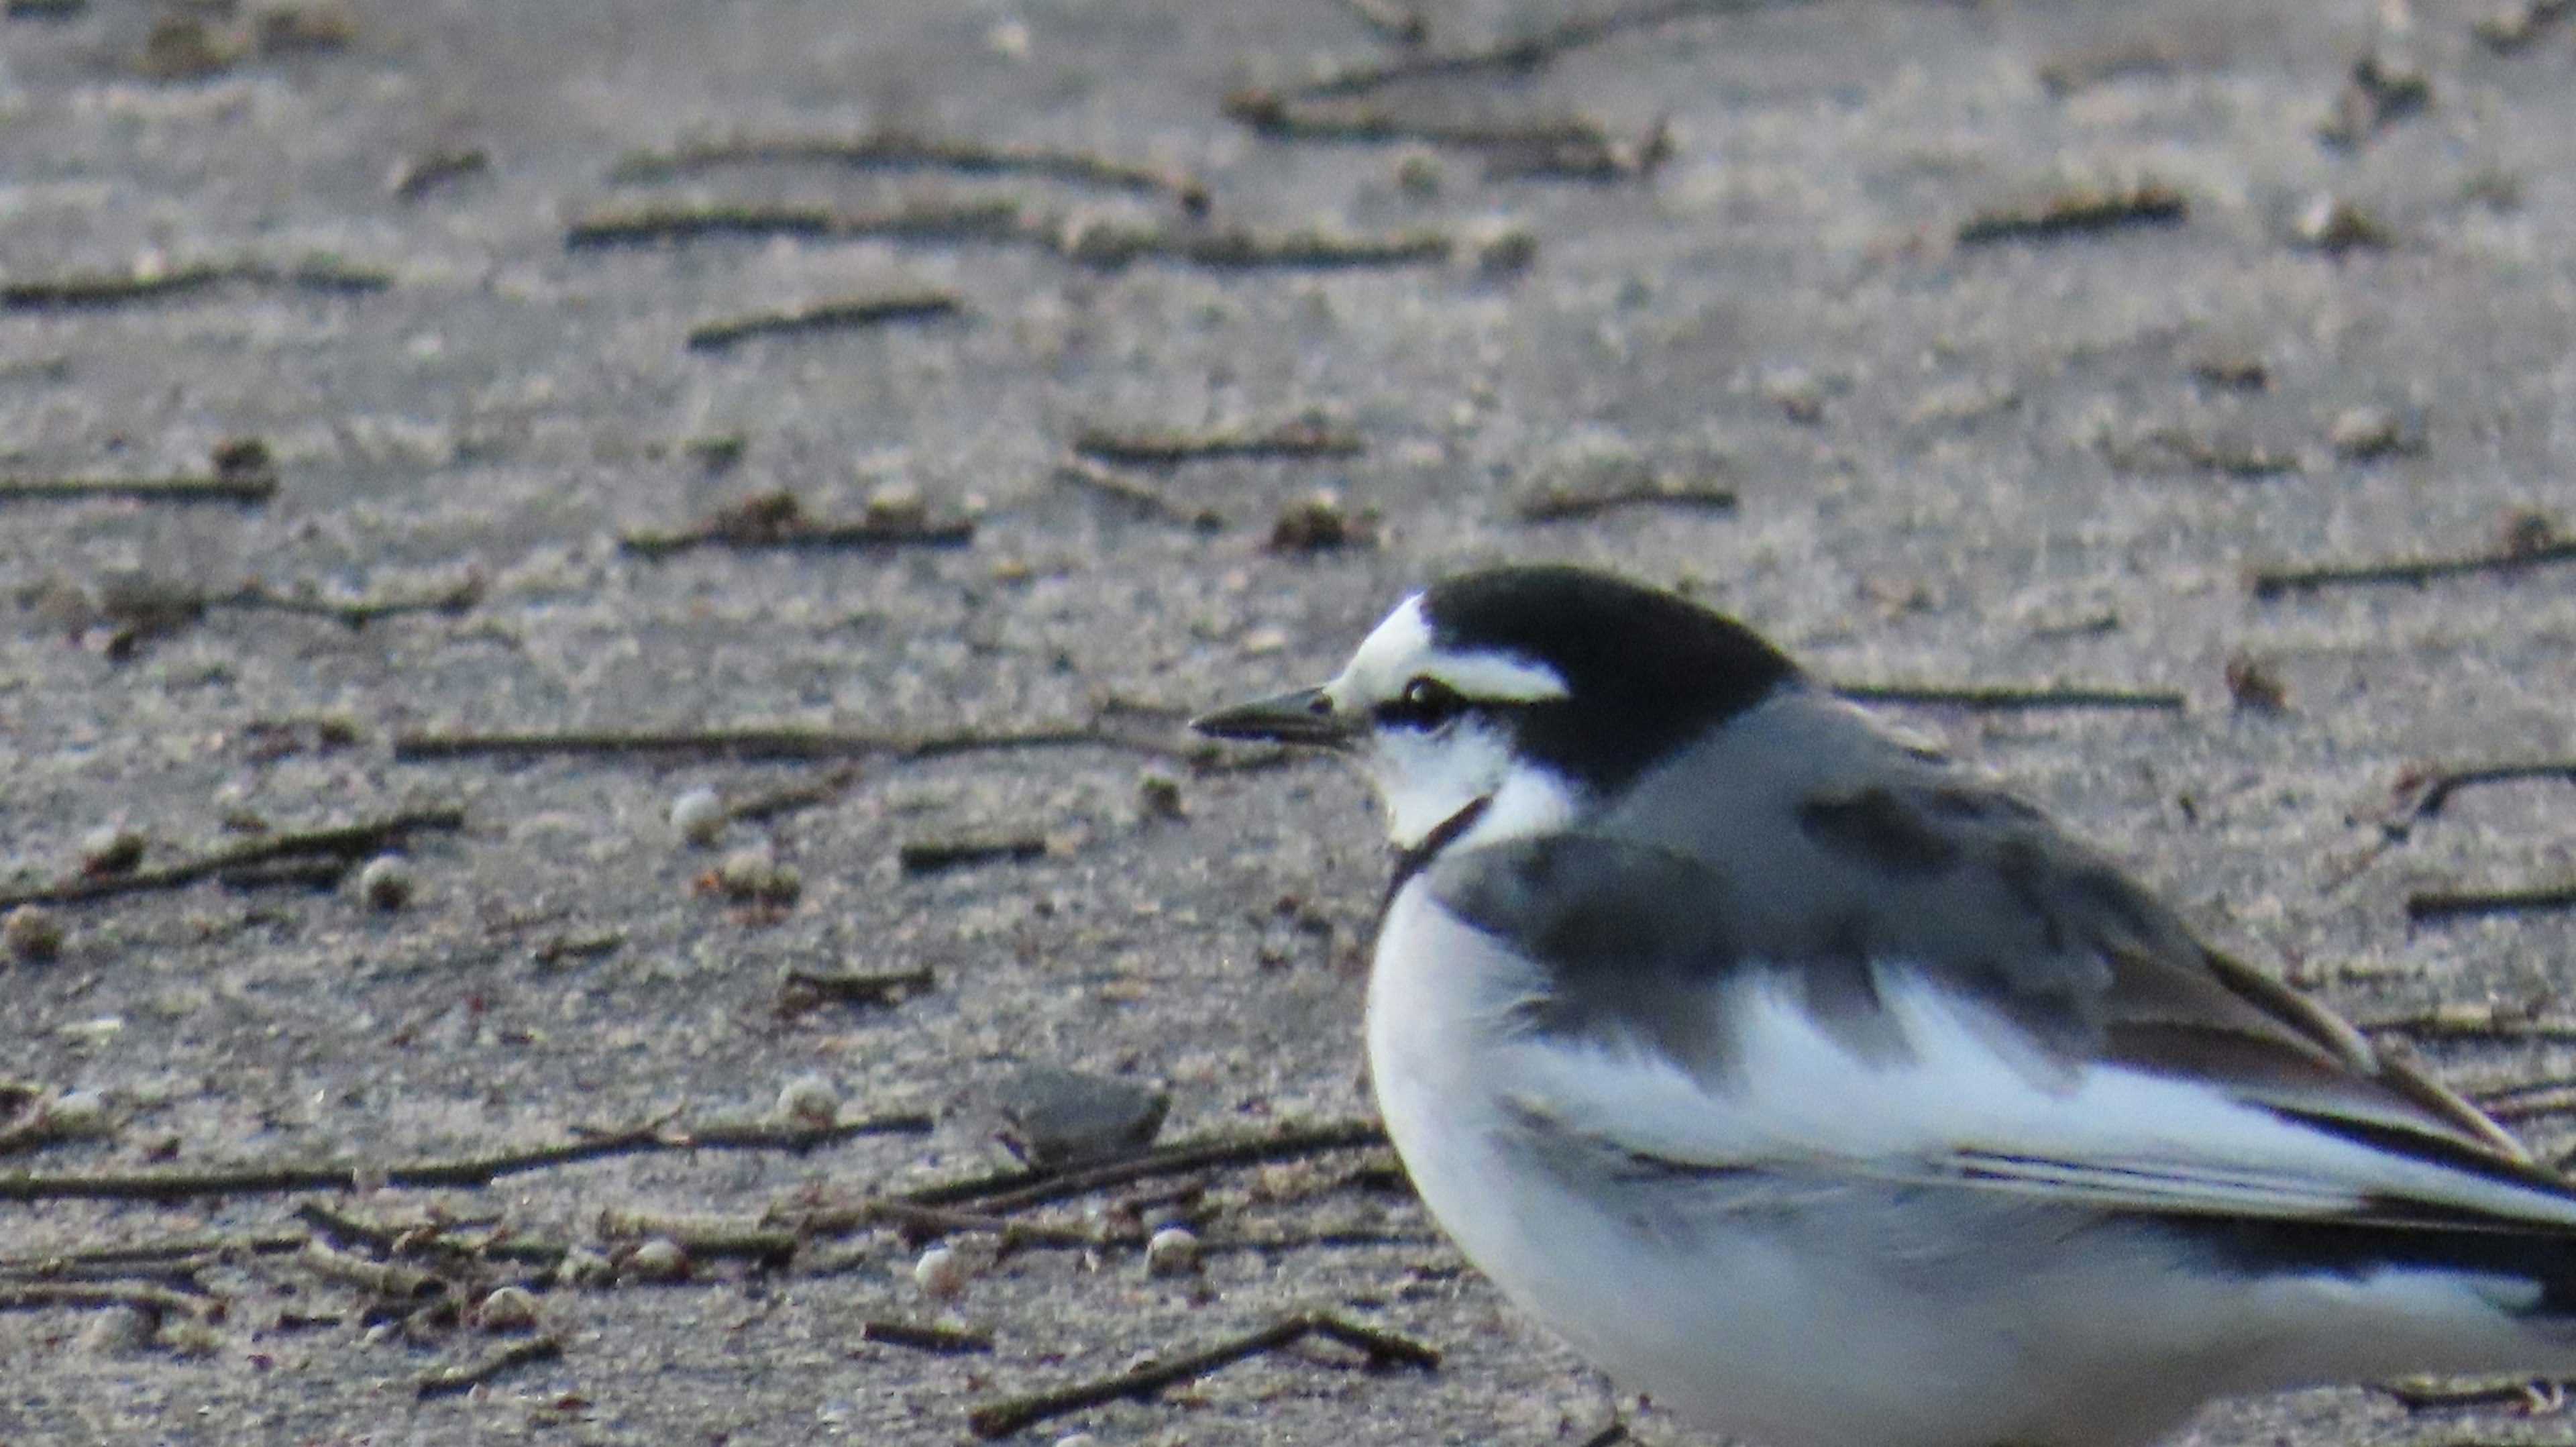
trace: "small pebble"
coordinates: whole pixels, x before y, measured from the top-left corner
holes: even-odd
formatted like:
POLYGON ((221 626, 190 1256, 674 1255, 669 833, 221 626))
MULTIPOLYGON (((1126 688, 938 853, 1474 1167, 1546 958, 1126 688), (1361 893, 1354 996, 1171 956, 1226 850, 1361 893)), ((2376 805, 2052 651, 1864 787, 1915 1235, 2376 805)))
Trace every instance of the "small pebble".
POLYGON ((525 1288, 504 1285, 493 1290, 483 1297, 475 1312, 475 1324, 484 1331, 492 1333, 516 1332, 532 1328, 538 1320, 538 1304, 535 1296, 525 1288))
POLYGON ((1395 173, 1397 185, 1404 194, 1418 200, 1427 200, 1437 196, 1442 188, 1443 172, 1439 158, 1427 149, 1409 151, 1398 160, 1395 173))
POLYGON ((637 1245, 627 1258, 626 1265, 629 1274, 640 1280, 662 1282, 683 1280, 690 1274, 691 1264, 685 1252, 676 1242, 665 1236, 655 1236, 637 1245))
POLYGON ((776 1104, 779 1115, 798 1124, 821 1128, 831 1126, 837 1122, 840 1103, 835 1088, 829 1080, 819 1074, 808 1074, 791 1079, 781 1090, 776 1104))
POLYGON ((1502 230, 1481 241, 1474 249, 1475 271, 1487 280, 1502 280, 1517 276, 1529 269, 1537 259, 1539 243, 1535 233, 1523 227, 1514 226, 1502 230))
POLYGON ((668 816, 671 826, 689 845, 709 848, 719 839, 729 821, 727 812, 716 792, 712 788, 698 787, 680 794, 671 804, 668 816))
POLYGON ((112 877, 130 874, 140 865, 147 846, 145 835, 127 825, 102 826, 85 836, 80 846, 81 862, 84 872, 94 877, 112 877))
POLYGON ((754 846, 735 851, 727 856, 714 872, 713 881, 720 891, 735 902, 782 904, 791 903, 801 895, 801 875, 794 867, 779 864, 766 846, 754 846))
POLYGON ((102 1093, 94 1090, 73 1090, 52 1102, 45 1108, 45 1119, 59 1139, 93 1139, 115 1134, 115 1120, 107 1100, 102 1093))
POLYGON ((417 882, 408 861, 399 855, 386 854, 370 860, 359 873, 357 887, 361 898, 370 908, 388 912, 402 909, 412 901, 417 882))
POLYGON ((2362 405, 2346 410, 2334 419, 2329 428, 2329 442, 2338 455, 2351 460, 2365 460, 2413 450, 2419 444, 2410 434, 2404 421, 2388 408, 2362 405))
POLYGON ((1201 1249, 1199 1240, 1194 1233, 1184 1227, 1170 1226, 1157 1231, 1149 1239, 1145 1252, 1145 1262, 1149 1275, 1164 1277, 1187 1275, 1196 1272, 1200 1264, 1201 1249))
POLYGON ((1094 1434, 1087 1432, 1073 1432, 1056 1440, 1054 1447, 1099 1447, 1100 1439, 1094 1434))
POLYGON ((0 919, 0 939, 13 959, 23 963, 39 963, 51 961, 59 957, 65 945, 67 933, 62 917, 44 906, 30 904, 17 907, 0 919))
POLYGON ((916 1262, 913 1273, 916 1285, 924 1295, 938 1301, 954 1301, 963 1295, 972 1274, 971 1266, 955 1249, 944 1246, 934 1246, 924 1252, 916 1262))
POLYGON ((139 1349, 149 1344, 155 1335, 155 1325, 150 1315, 131 1305, 117 1305, 96 1312, 82 1328, 78 1340, 84 1350, 98 1354, 119 1354, 139 1349))

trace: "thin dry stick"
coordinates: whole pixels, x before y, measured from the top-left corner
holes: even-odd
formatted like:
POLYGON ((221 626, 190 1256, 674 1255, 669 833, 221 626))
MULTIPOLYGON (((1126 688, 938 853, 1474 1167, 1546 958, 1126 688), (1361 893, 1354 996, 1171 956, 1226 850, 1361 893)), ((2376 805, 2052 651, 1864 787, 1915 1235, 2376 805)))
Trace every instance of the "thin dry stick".
POLYGON ((394 278, 383 272, 320 264, 286 267, 256 262, 196 265, 158 273, 77 273, 0 285, 0 310, 73 310, 139 304, 189 297, 231 282, 334 294, 366 294, 390 289, 394 278))
POLYGON ((1347 1121, 1292 1128, 1262 1137, 1207 1138, 1174 1143, 1122 1160, 1087 1168, 1060 1172, 1016 1170, 925 1187, 903 1193, 900 1199, 914 1204, 939 1206, 972 1203, 995 1216, 1129 1182, 1205 1169, 1250 1165, 1298 1158, 1338 1150, 1366 1148, 1386 1143, 1383 1127, 1372 1121, 1347 1121))
POLYGON ((440 592, 419 597, 367 600, 339 603, 274 591, 259 583, 249 583, 234 593, 206 598, 207 606, 264 610, 330 619, 355 630, 385 618, 414 614, 433 613, 452 616, 469 610, 481 599, 485 585, 478 579, 468 579, 440 592))
POLYGON ((1126 430, 1088 426, 1079 432, 1071 445, 1075 453, 1112 464, 1168 466, 1188 461, 1223 458, 1348 458, 1365 452, 1365 439, 1354 429, 1314 419, 1294 419, 1270 424, 1192 433, 1175 430, 1126 430))
POLYGON ((739 204, 650 206, 597 212, 576 221, 566 231, 568 249, 685 242, 718 238, 754 238, 784 235, 846 240, 873 237, 927 241, 1007 240, 1023 231, 1018 204, 1008 200, 957 203, 920 203, 885 211, 847 212, 824 208, 739 204))
POLYGON ((2384 1032, 2421 1037, 2461 1039, 2520 1040, 2553 1043, 2576 1042, 2576 1022, 2550 1021, 2504 1010, 2484 1008, 2448 1008, 2354 1021, 2356 1027, 2368 1033, 2384 1032))
POLYGON ((2188 219, 2188 199, 2171 185, 2152 180, 2109 187, 2077 186, 2025 201, 2008 203, 1973 215, 1959 225, 1955 239, 1962 246, 2009 241, 2043 241, 2099 234, 2128 227, 2180 225, 2188 219))
POLYGON ((165 1240, 97 1246, 74 1251, 0 1260, 0 1272, 19 1275, 42 1275, 51 1270, 149 1266, 209 1256, 248 1255, 272 1255, 302 1250, 311 1237, 302 1231, 241 1234, 203 1234, 165 1240))
POLYGON ((1139 192, 1173 194, 1184 199, 1204 193, 1200 183, 1191 176, 1080 152, 970 142, 895 131, 880 131, 854 137, 802 136, 745 136, 684 146, 668 151, 635 151, 620 159, 609 178, 616 183, 660 182, 717 168, 757 165, 818 164, 869 170, 945 170, 978 175, 1027 175, 1139 192))
POLYGON ((239 475, 176 476, 149 478, 0 478, 0 502, 110 500, 182 504, 200 503, 259 504, 273 500, 281 485, 274 471, 239 475))
POLYGON ((1747 12, 1779 5, 1783 0, 1662 0, 1658 3, 1567 20, 1536 33, 1474 48, 1451 51, 1415 50, 1384 61, 1346 66, 1300 88, 1303 95, 1355 94, 1407 81, 1495 73, 1526 73, 1541 69, 1563 55, 1633 31, 1653 28, 1689 18, 1747 12))
POLYGON ((2466 788, 2502 783, 2554 779, 2576 784, 2576 759, 2459 768, 2437 771, 2408 782, 2407 790, 2417 795, 2409 811, 2415 818, 2429 818, 2441 812, 2455 793, 2466 788))
POLYGON ((792 1011, 828 1002, 874 1006, 890 1005, 937 988, 935 974, 928 966, 910 970, 875 973, 844 973, 790 969, 781 980, 781 1006, 792 1011))
POLYGON ((508 1346, 477 1363, 432 1373, 417 1381, 416 1394, 423 1399, 464 1393, 520 1366, 561 1358, 565 1344, 558 1336, 540 1336, 508 1346))
POLYGON ((2420 585, 2442 579, 2480 574, 2512 574, 2543 565, 2576 561, 2576 537, 2485 553, 2441 558, 2277 568, 2255 571, 2249 582, 2256 599, 2273 599, 2289 593, 2313 591, 2333 586, 2420 585))
POLYGON ((963 305, 952 292, 924 291, 841 300, 701 324, 688 333, 685 346, 692 351, 722 351, 754 338, 863 328, 956 315, 963 305))
POLYGON ((1155 224, 1138 227, 1105 224, 1058 227, 1046 240, 1070 262, 1112 270, 1146 258, 1166 259, 1220 269, 1346 269, 1431 264, 1447 261, 1457 245, 1446 233, 1419 231, 1376 236, 1353 236, 1316 232, 1262 233, 1155 224))
POLYGON ((1435 1370, 1442 1359, 1438 1350, 1411 1339, 1368 1328, 1327 1313, 1303 1313, 1175 1359, 1144 1366, 1098 1380, 985 1404, 969 1412, 969 1428, 981 1439, 1006 1436, 1046 1420, 1120 1400, 1150 1398, 1161 1391, 1257 1355, 1276 1351, 1318 1334, 1367 1353, 1372 1369, 1398 1365, 1435 1370))
POLYGON ((654 560, 703 547, 814 549, 870 548, 903 546, 962 547, 972 543, 976 531, 972 521, 856 521, 847 522, 805 521, 752 534, 721 522, 679 532, 630 532, 619 537, 621 551, 654 560))
POLYGON ((393 745, 395 759, 409 762, 467 757, 506 758, 692 755, 743 760, 805 760, 886 756, 919 759, 977 752, 1095 746, 1144 753, 1169 753, 1166 749, 1087 726, 992 732, 969 729, 947 734, 908 735, 787 729, 687 730, 672 732, 597 732, 461 734, 424 733, 399 736, 393 745))
POLYGON ((210 1307, 210 1300, 143 1283, 0 1282, 0 1310, 39 1310, 61 1308, 84 1308, 131 1307, 153 1317, 169 1314, 200 1316, 210 1307))
POLYGON ((2576 883, 2527 889, 2492 891, 2427 891, 2410 894, 2405 905, 2408 918, 2414 921, 2434 920, 2509 913, 2532 913, 2576 909, 2576 883))
POLYGON ((372 1188, 468 1188, 485 1186, 505 1176, 625 1155, 705 1149, 780 1150, 799 1154, 869 1134, 927 1134, 933 1119, 920 1113, 897 1113, 824 1127, 709 1126, 692 1133, 674 1133, 651 1127, 602 1134, 563 1144, 468 1158, 375 1165, 334 1163, 258 1163, 153 1171, 51 1174, 32 1172, 0 1174, 0 1200, 85 1199, 169 1200, 304 1191, 351 1191, 372 1188))
POLYGON ((978 1354, 992 1352, 994 1343, 989 1333, 932 1325, 926 1325, 871 1318, 860 1325, 861 1341, 884 1343, 939 1354, 978 1354))
POLYGON ((2183 711, 2188 699, 2180 692, 2140 691, 2082 687, 2052 688, 1882 684, 1837 684, 1835 692, 1854 701, 1964 707, 1992 711, 2083 709, 2183 711))
POLYGON ((1146 481, 1078 456, 1067 456, 1055 469, 1054 475, 1059 481, 1081 486, 1133 506, 1152 515, 1195 528, 1218 529, 1226 524, 1222 514, 1212 509, 1197 508, 1171 498, 1146 481))
POLYGON ((384 819, 343 826, 282 834, 164 866, 120 875, 89 877, 0 894, 0 910, 28 903, 73 903, 138 892, 182 887, 205 879, 279 862, 323 856, 346 860, 396 847, 417 832, 457 830, 464 824, 464 810, 446 806, 407 811, 384 819))

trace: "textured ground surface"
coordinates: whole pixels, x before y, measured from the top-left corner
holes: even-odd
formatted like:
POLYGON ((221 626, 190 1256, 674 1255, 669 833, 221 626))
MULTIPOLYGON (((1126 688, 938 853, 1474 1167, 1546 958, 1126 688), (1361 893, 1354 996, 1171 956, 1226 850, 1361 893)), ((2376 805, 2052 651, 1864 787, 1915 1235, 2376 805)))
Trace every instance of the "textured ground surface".
MULTIPOLYGON (((156 9, 105 0, 70 18, 0 20, 0 282, 270 267, 157 299, 0 309, 0 475, 196 472, 223 438, 263 438, 283 484, 264 506, 0 501, 0 889, 76 873, 83 836, 122 821, 164 861, 286 830, 460 803, 465 827, 415 841, 416 900, 391 914, 339 893, 197 886, 72 905, 60 960, 0 967, 0 1068, 26 1083, 104 1093, 116 1134, 14 1156, 42 1173, 450 1156, 563 1142, 574 1128, 763 1117, 793 1077, 827 1076, 852 1111, 933 1111, 937 1131, 786 1153, 652 1154, 513 1176, 492 1189, 0 1206, 0 1259, 198 1236, 290 1236, 306 1198, 396 1224, 434 1208, 556 1240, 595 1240, 604 1207, 752 1214, 816 1181, 847 1195, 995 1169, 993 1089, 1028 1061, 1168 1083, 1174 1137, 1361 1116, 1356 956, 1384 869, 1360 786, 1327 766, 1210 772, 1112 747, 872 760, 834 801, 731 829, 802 872, 792 908, 729 907, 664 816, 694 786, 735 798, 823 777, 827 765, 626 758, 396 761, 407 732, 775 726, 901 732, 1113 722, 1161 748, 1172 712, 1320 676, 1405 589, 1492 559, 1575 558, 1697 590, 1843 681, 2177 689, 2181 711, 1908 711, 2155 878, 2213 931, 2363 1017, 2561 1005, 2576 916, 2528 912, 2409 927, 2410 892, 2559 882, 2576 873, 2576 795, 2552 781, 2470 789, 2392 848, 2374 821, 2415 766, 2563 758, 2576 748, 2576 573, 2563 568, 2257 599, 2249 567, 2493 550, 2514 511, 2576 526, 2576 21, 2503 54, 2472 38, 2483 10, 2427 3, 2393 36, 2368 0, 1811 4, 1628 28, 1539 65, 1362 93, 1415 122, 1585 114, 1632 141, 1668 117, 1671 156, 1649 179, 1511 179, 1468 146, 1266 139, 1220 114, 1226 92, 1388 54, 1355 12, 1324 0, 360 3, 345 47, 249 54, 194 79, 140 73, 156 9), (618 183, 621 154, 732 133, 857 135, 884 126, 953 139, 1056 147, 1198 175, 1217 229, 1454 237, 1451 261, 1342 269, 1088 264, 1036 238, 1178 222, 1172 200, 1068 178, 775 164, 618 183), (837 518, 891 483, 981 523, 971 548, 621 553, 617 540, 781 487, 837 518), (576 217, 641 202, 888 206, 1009 201, 1009 236, 711 238, 662 248, 568 249, 576 217), (1084 426, 1217 429, 1313 412, 1357 431, 1361 455, 1125 469, 1172 505, 1160 514, 1056 475, 1084 426), (1975 219, 2077 186, 2178 192, 2181 223, 1962 246, 1975 219), (923 286, 955 294, 955 317, 687 348, 693 326, 923 286), (1624 468, 1735 488, 1741 505, 1523 521, 1529 489, 1624 468), (248 582, 341 603, 480 589, 465 609, 340 623, 239 605, 139 629, 135 598, 231 594, 248 582), (2429 76, 2430 105, 2340 146, 2320 137, 2356 60, 2429 76), (936 988, 898 1005, 779 1012, 784 971, 930 969, 936 988), (1279 511, 1330 486, 1375 540, 1321 553, 1269 547, 1279 511), (1039 857, 908 876, 899 845, 971 835, 1043 838, 1039 857), (406 162, 479 148, 484 169, 396 195, 406 162), (2318 197, 2348 201, 2362 246, 2300 244, 2318 197), (323 259, 391 282, 340 295, 282 278, 323 259), (2353 452, 2353 409, 2384 408, 2405 447, 2353 452), (2278 681, 2285 710, 2239 707, 2230 661, 2278 681), (1150 769, 1179 778, 1180 820, 1139 791, 1150 769)), ((1445 1351, 1438 1375, 1357 1373, 1324 1348, 1032 1429, 1123 1442, 1579 1442, 1604 1399, 1347 1156, 1213 1179, 1203 1229, 1375 1232, 1381 1244, 1218 1253, 1201 1279, 1150 1279, 1134 1252, 1014 1254, 948 1310, 996 1349, 948 1357, 858 1340, 863 1320, 934 1321, 891 1234, 817 1241, 784 1273, 711 1262, 692 1284, 543 1291, 539 1313, 564 1352, 466 1395, 420 1401, 413 1383, 503 1341, 431 1321, 366 1342, 367 1295, 279 1255, 190 1262, 227 1313, 137 1345, 101 1310, 0 1311, 0 1438, 10 1442, 956 1442, 968 1404, 1178 1353, 1301 1307, 1338 1306, 1445 1351)), ((2551 1420, 2417 1413, 2356 1391, 2213 1412, 2213 1443, 2557 1438, 2551 1420)), ((2414 1033, 2451 1080, 2484 1090, 2567 1070, 2567 1046, 2414 1033)), ((1438 48, 1549 32, 1552 5, 1464 0, 1430 10, 1438 48)))

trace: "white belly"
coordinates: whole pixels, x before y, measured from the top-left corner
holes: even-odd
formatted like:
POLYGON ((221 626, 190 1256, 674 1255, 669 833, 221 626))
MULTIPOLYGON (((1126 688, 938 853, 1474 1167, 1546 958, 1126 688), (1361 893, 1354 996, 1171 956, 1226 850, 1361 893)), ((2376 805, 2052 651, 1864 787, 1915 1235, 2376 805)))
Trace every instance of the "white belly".
MULTIPOLYGON (((2161 1244, 2129 1232, 2080 1233, 2086 1218, 2054 1214, 2029 1231, 1981 1231, 1947 1202, 1856 1181, 1781 1182, 1734 1194, 1726 1208, 1652 1222, 1618 1211, 1527 1152, 1528 1130, 1508 1112, 1504 1013, 1528 986, 1525 966, 1409 889, 1388 913, 1369 994, 1368 1045, 1376 1092, 1391 1136, 1427 1206, 1469 1257, 1514 1302, 1620 1380, 1697 1423, 1775 1447, 2130 1447, 2177 1428, 2207 1396, 2402 1370, 2409 1351, 2482 1358, 2497 1349, 2502 1319, 2444 1281, 2254 1279, 2177 1270, 2161 1244), (2029 1259, 1994 1259, 1996 1240, 2030 1243, 2029 1259)), ((1999 1213, 2032 1209, 1975 1195, 1964 1208, 1999 1213)), ((2419 1369, 2467 1369, 2473 1362, 2420 1359, 2419 1369)))

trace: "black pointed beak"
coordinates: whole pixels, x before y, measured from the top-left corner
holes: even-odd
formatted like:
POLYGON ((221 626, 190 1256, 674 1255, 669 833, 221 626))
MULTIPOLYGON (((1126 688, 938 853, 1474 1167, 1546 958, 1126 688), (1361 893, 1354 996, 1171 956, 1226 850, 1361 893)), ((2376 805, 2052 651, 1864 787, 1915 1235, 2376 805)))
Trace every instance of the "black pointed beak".
POLYGON ((1319 686, 1294 691, 1210 712, 1190 721, 1196 732, 1218 738, 1328 747, 1349 747, 1363 730, 1360 721, 1338 714, 1330 696, 1319 686))

